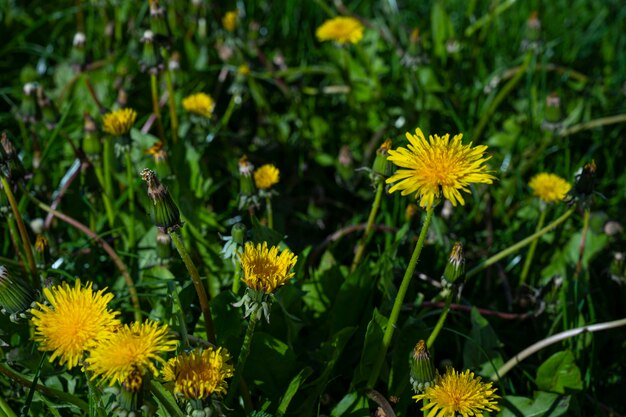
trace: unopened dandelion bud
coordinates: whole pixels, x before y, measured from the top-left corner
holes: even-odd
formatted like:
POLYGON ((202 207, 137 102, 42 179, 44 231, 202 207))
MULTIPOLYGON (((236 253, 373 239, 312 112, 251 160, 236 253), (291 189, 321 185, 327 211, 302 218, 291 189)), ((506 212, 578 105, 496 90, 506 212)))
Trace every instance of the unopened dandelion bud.
POLYGON ((390 176, 393 172, 393 164, 387 160, 388 152, 391 148, 391 139, 386 139, 381 145, 378 149, 376 153, 376 157, 373 164, 373 171, 378 174, 386 178, 390 176))
POLYGON ((590 196, 594 192, 596 172, 597 167, 594 159, 589 163, 584 165, 582 171, 576 178, 576 182, 574 187, 574 191, 577 196, 584 197, 590 196))
POLYGON ((45 266, 49 260, 49 244, 48 240, 44 235, 38 234, 36 238, 35 245, 35 256, 37 264, 41 266, 45 266))
POLYGON ((26 170, 24 168, 18 155, 18 152, 13 143, 9 138, 6 132, 3 132, 0 137, 0 144, 2 148, 2 167, 3 175, 13 182, 18 181, 24 178, 26 174, 26 170))
POLYGON ((254 194, 256 190, 255 186, 253 182, 252 175, 254 167, 248 160, 247 156, 244 155, 240 158, 239 163, 240 185, 240 193, 243 195, 249 195, 254 194))
POLYGON ((5 266, 0 266, 0 307, 3 313, 14 314, 20 313, 29 308, 34 299, 34 291, 27 281, 23 280, 21 277, 12 275, 5 266))
POLYGON ((150 28, 153 33, 156 37, 157 41, 162 44, 168 44, 169 42, 170 32, 165 18, 166 16, 166 12, 164 8, 160 5, 158 0, 150 0, 150 28))
POLYGON ((143 50, 141 62, 141 70, 144 72, 148 72, 152 74, 156 74, 159 70, 161 66, 160 55, 155 52, 154 41, 154 34, 151 30, 146 30, 140 40, 143 44, 143 50))
POLYGON ((535 42, 540 39, 541 31, 541 22, 536 11, 533 11, 529 17, 527 21, 526 28, 526 36, 525 36, 528 41, 535 42))
POLYGON ((161 259, 169 259, 171 252, 171 239, 170 235, 160 230, 157 231, 156 241, 157 245, 156 244, 157 256, 161 259))
POLYGON ((85 62, 86 51, 85 50, 86 37, 84 33, 78 31, 74 36, 72 46, 70 53, 70 64, 77 70, 81 69, 85 62))
POLYGON ((35 95, 37 88, 38 83, 34 82, 29 82, 24 84, 23 89, 22 104, 21 102, 20 114, 24 122, 30 123, 34 123, 36 120, 36 104, 35 95))
POLYGON ((240 245, 243 245, 246 239, 246 226, 242 223, 237 223, 232 227, 231 232, 232 239, 236 244, 240 245))
POLYGON ((453 283, 463 276, 465 272, 465 258, 464 258, 462 245, 460 242, 456 242, 454 245, 450 254, 449 260, 444 271, 444 275, 445 280, 449 283, 453 283))
POLYGON ((43 121, 50 130, 56 125, 57 117, 56 111, 51 101, 41 86, 37 88, 37 102, 42 114, 43 121))
POLYGON ((550 123, 557 123, 562 120, 561 107, 561 100, 557 93, 552 93, 546 97, 545 110, 545 120, 550 123))
POLYGON ((161 230, 167 233, 174 231, 182 227, 179 210, 165 186, 159 180, 154 172, 149 169, 144 169, 141 173, 142 179, 148 183, 148 195, 152 203, 150 207, 152 218, 156 226, 161 230))
POLYGON ((411 355, 410 362, 410 379, 413 389, 416 393, 421 392, 430 386, 434 384, 437 376, 433 362, 424 340, 420 340, 416 345, 411 355))
POLYGON ((88 156, 90 160, 99 160, 102 149, 102 145, 99 137, 94 119, 87 113, 84 113, 84 133, 82 143, 82 148, 86 155, 88 156))

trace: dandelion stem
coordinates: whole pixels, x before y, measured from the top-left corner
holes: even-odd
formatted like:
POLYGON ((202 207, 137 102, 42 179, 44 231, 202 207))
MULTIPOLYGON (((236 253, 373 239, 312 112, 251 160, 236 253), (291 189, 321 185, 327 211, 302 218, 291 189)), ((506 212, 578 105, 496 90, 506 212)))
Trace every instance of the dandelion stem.
POLYGON ((134 176, 130 148, 125 153, 128 192, 129 212, 131 220, 128 230, 129 247, 131 251, 134 249, 136 240, 135 237, 135 206, 134 189, 133 185, 135 174, 134 176))
POLYGON ((507 256, 519 250, 558 226, 574 213, 575 208, 571 208, 554 221, 535 233, 507 248, 492 256, 468 272, 465 279, 467 279, 473 276, 507 256))
POLYGON ((150 74, 151 86, 151 91, 153 108, 153 112, 155 116, 157 122, 157 126, 159 137, 162 143, 166 143, 165 138, 164 130, 162 122, 159 102, 158 89, 157 79, 156 74, 150 74))
MULTIPOLYGON (((525 283, 534 255, 536 247, 538 243, 539 239, 532 240, 532 242, 527 254, 520 277, 519 284, 520 288, 525 283)), ((539 220, 536 226, 535 233, 536 233, 542 229, 545 222, 546 215, 547 211, 547 207, 542 207, 539 220)), ((534 285, 534 280, 532 280, 530 285, 534 285)))
POLYGON ((233 260, 234 272, 232 291, 235 294, 237 294, 239 290, 240 284, 240 267, 239 262, 233 260))
POLYGON ((122 275, 127 285, 136 321, 141 321, 141 309, 136 288, 132 278, 127 268, 115 251, 107 242, 86 226, 78 221, 54 209, 27 193, 25 195, 35 203, 39 207, 43 210, 51 214, 81 231, 98 243, 109 256, 116 266, 122 275))
POLYGON ((433 214, 434 208, 431 207, 427 210, 425 219, 411 259, 405 273, 396 297, 394 303, 384 334, 381 348, 371 372, 367 384, 367 388, 373 388, 378 378, 388 349, 390 345, 396 323, 398 319, 401 307, 421 253, 433 214))
POLYGON ((445 305, 434 328, 431 333, 427 341, 427 348, 429 349, 433 346, 436 339, 441 330, 442 329, 450 309, 451 302, 453 297, 453 293, 454 292, 450 291, 446 298, 445 305))
POLYGON ((181 257, 192 279, 199 301, 204 318, 206 332, 208 341, 215 345, 216 342, 213 327, 213 323, 207 295, 206 291, 197 269, 185 247, 178 232, 175 231, 170 233, 171 238, 181 257))
POLYGON ((11 188, 11 186, 4 176, 0 176, 1 183, 10 205, 15 219, 17 223, 19 233, 22 241, 22 245, 28 262, 30 274, 32 279, 33 285, 35 289, 40 288, 39 278, 30 240, 27 230, 22 217, 19 211, 17 202, 11 188))
POLYGON ((522 361, 533 354, 544 348, 560 341, 566 339, 583 334, 606 330, 623 326, 626 326, 626 317, 618 320, 579 327, 562 332, 539 341, 523 350, 508 361, 493 374, 489 377, 492 381, 496 381, 500 379, 514 367, 522 361))
POLYGON ((384 189, 384 184, 382 179, 378 184, 375 196, 370 212, 365 230, 361 238, 358 243, 355 253, 351 268, 351 272, 354 272, 358 266, 364 254, 368 238, 373 228, 375 218, 377 214, 380 207, 382 194, 384 189))
POLYGON ((256 310, 250 317, 240 352, 238 358, 234 376, 231 383, 231 387, 226 400, 226 405, 232 402, 233 398, 235 395, 237 386, 241 384, 241 380, 246 361, 249 354, 255 327, 261 315, 261 310, 256 310))
POLYGON ((93 165, 96 175, 101 186, 104 191, 105 189, 104 195, 103 193, 102 198, 105 208, 110 228, 114 228, 114 221, 115 217, 113 207, 110 200, 109 196, 106 192, 106 187, 104 179, 104 175, 102 171, 102 167, 100 163, 94 161, 93 165))
POLYGON ((271 197, 267 195, 266 200, 266 208, 268 223, 268 227, 273 230, 273 212, 272 208, 271 197))
POLYGON ((184 311, 182 307, 178 293, 176 289, 176 283, 171 280, 168 283, 168 289, 172 298, 174 306, 177 311, 177 316, 179 323, 179 329, 182 341, 185 348, 189 348, 190 346, 189 338, 185 322, 184 311))

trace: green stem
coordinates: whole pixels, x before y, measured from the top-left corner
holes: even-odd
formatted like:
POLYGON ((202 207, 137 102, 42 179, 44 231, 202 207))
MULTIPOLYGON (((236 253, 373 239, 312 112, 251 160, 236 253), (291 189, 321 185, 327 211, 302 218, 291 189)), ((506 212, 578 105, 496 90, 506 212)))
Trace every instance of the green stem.
POLYGON ((472 142, 476 143, 486 125, 492 118, 491 117, 497 108, 506 97, 517 84, 525 73, 532 59, 533 56, 531 52, 527 53, 523 63, 519 68, 514 77, 510 79, 496 96, 493 101, 480 119, 472 136, 472 142))
POLYGON ((135 176, 133 171, 133 167, 130 149, 125 152, 126 166, 127 182, 128 190, 129 212, 131 220, 130 226, 128 227, 128 231, 129 247, 132 253, 134 249, 136 240, 135 235, 135 206, 134 189, 133 184, 135 176))
MULTIPOLYGON (((47 387, 41 384, 37 384, 33 387, 41 393, 47 396, 58 399, 64 402, 72 404, 76 406, 86 413, 88 410, 88 406, 86 402, 76 396, 57 389, 47 387)), ((5 363, 0 363, 0 373, 17 383, 25 387, 31 387, 33 382, 10 368, 5 363)))
POLYGON ((451 302, 453 297, 453 291, 450 291, 446 299, 444 308, 441 313, 439 317, 438 321, 435 327, 432 331, 427 341, 427 348, 430 349, 433 345, 444 324, 450 309, 451 302))
POLYGON ((178 232, 171 232, 170 235, 192 279, 199 301, 204 318, 206 332, 208 341, 215 345, 216 343, 213 327, 213 323, 207 295, 205 288, 202 282, 197 269, 185 247, 180 235, 178 232))
POLYGON ((540 230, 515 244, 494 255, 468 272, 466 276, 466 280, 507 256, 514 253, 550 231, 558 226, 574 213, 575 208, 571 208, 557 219, 540 230))
POLYGON ((171 72, 168 61, 169 55, 165 56, 166 63, 165 78, 168 95, 168 103, 170 116, 171 132, 172 138, 174 143, 176 143, 178 139, 178 120, 175 100, 174 89, 173 85, 171 72))
POLYGON ((186 326, 184 312, 178 293, 176 289, 176 283, 171 280, 168 283, 168 289, 172 298, 174 306, 177 311, 177 316, 179 323, 179 330, 183 344, 185 349, 190 347, 190 343, 186 326))
POLYGON ((378 184, 375 196, 369 215, 367 223, 366 228, 358 244, 356 249, 354 258, 351 267, 351 272, 355 271, 363 256, 365 251, 365 247, 369 236, 373 228, 375 218, 377 214, 380 207, 382 194, 384 189, 384 182, 381 180, 378 184))
POLYGON ((626 122, 626 114, 620 114, 616 115, 597 119, 575 125, 559 133, 560 136, 564 137, 581 131, 595 128, 607 125, 613 124, 622 123, 626 122))
POLYGON ((235 261, 233 261, 234 267, 234 273, 232 289, 233 294, 237 294, 239 290, 240 284, 240 271, 241 271, 240 267, 239 262, 235 261))
POLYGON ((105 138, 103 145, 103 168, 104 190, 108 197, 111 198, 113 197, 112 172, 111 166, 113 157, 113 151, 112 142, 113 138, 105 138))
POLYGON ((231 382, 231 386, 226 401, 226 405, 231 403, 236 393, 236 389, 242 378, 243 372, 250 350, 250 348, 255 328, 258 321, 261 316, 261 310, 259 309, 252 314, 250 318, 238 358, 234 376, 231 382))
POLYGON ((36 264, 32 250, 30 239, 22 217, 19 211, 17 202, 11 188, 10 184, 4 176, 0 176, 1 183, 10 205, 15 219, 17 223, 18 229, 29 266, 29 270, 34 288, 39 290, 40 284, 36 264))
POLYGON ((586 244, 586 240, 589 228, 590 213, 590 209, 586 208, 584 211, 583 223, 583 227, 579 247, 579 253, 575 271, 575 277, 578 278, 582 269, 582 263, 586 244))
POLYGON ((268 227, 273 230, 273 212, 272 208, 271 197, 267 195, 266 200, 266 208, 268 223, 268 227))
POLYGON ((102 196, 102 198, 105 208, 110 228, 114 228, 114 223, 115 217, 112 203, 109 196, 106 191, 105 177, 103 173, 101 164, 94 161, 93 166, 100 185, 105 192, 102 196))
MULTIPOLYGON (((520 278, 519 284, 520 288, 526 281, 531 264, 534 256, 535 250, 539 240, 537 239, 532 241, 532 242, 525 260, 520 278)), ((536 226, 535 233, 536 233, 544 226, 547 211, 547 207, 542 207, 539 220, 536 226)), ((534 285, 534 280, 532 280, 531 285, 534 285)))
POLYGON ((395 300, 384 334, 381 348, 367 383, 367 388, 372 388, 376 382, 380 373, 388 349, 390 345, 396 323, 398 319, 402 304, 421 253, 433 214, 435 208, 429 208, 426 213, 426 217, 423 225, 416 245, 408 266, 406 270, 395 300))
POLYGON ((151 92, 153 108, 153 112, 156 119, 158 132, 160 140, 165 144, 165 137, 164 130, 161 118, 160 106, 159 105, 158 87, 156 74, 150 74, 151 86, 151 92))

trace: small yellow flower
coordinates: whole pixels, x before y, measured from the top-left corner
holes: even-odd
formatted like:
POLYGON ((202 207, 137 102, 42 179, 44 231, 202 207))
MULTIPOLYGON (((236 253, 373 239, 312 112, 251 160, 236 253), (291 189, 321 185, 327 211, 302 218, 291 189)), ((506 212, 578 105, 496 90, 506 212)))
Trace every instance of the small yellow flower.
POLYGON ((254 177, 255 183, 257 188, 262 189, 268 189, 279 182, 279 178, 280 172, 274 165, 270 164, 265 164, 257 169, 254 173, 254 177))
POLYGON ((171 340, 168 334, 168 325, 148 320, 143 323, 134 322, 130 325, 125 325, 105 341, 101 341, 90 353, 90 357, 87 360, 87 369, 92 373, 92 379, 98 376, 112 385, 116 383, 123 383, 129 385, 132 390, 141 384, 142 377, 148 369, 157 377, 158 372, 154 362, 166 363, 160 355, 161 353, 175 350, 178 341, 171 340))
POLYGON ((491 184, 494 178, 483 164, 491 157, 485 157, 486 146, 471 147, 471 142, 468 146, 461 143, 462 134, 455 135, 451 141, 449 133, 442 137, 430 135, 428 142, 419 127, 414 135, 407 132, 406 136, 409 141, 408 149, 401 147, 395 150, 390 150, 388 160, 405 169, 401 169, 385 181, 389 183, 398 182, 391 187, 390 192, 401 190, 401 195, 407 195, 415 192, 421 206, 428 209, 436 205, 441 195, 455 206, 459 203, 464 206, 465 201, 459 190, 469 193, 469 185, 473 183, 484 183, 491 184))
POLYGON ((239 256, 244 274, 243 280, 249 288, 268 294, 272 293, 278 288, 284 285, 295 274, 291 271, 297 260, 297 256, 287 249, 278 254, 279 246, 274 246, 269 249, 266 242, 255 245, 250 242, 245 243, 244 251, 239 256))
POLYGON ((108 113, 103 116, 103 130, 108 133, 114 136, 123 136, 129 132, 137 117, 135 110, 128 108, 117 110, 108 113))
POLYGON ((237 26, 237 22, 239 13, 238 9, 233 11, 230 11, 226 13, 222 19, 222 27, 229 32, 233 32, 237 26))
POLYGON ((249 75, 251 71, 249 66, 245 64, 243 64, 239 66, 237 70, 237 73, 243 76, 245 76, 249 75))
POLYGON ((412 398, 418 401, 426 399, 428 403, 423 407, 422 411, 430 409, 427 417, 453 417, 460 415, 464 417, 473 416, 483 416, 483 411, 499 411, 496 400, 500 397, 495 394, 496 388, 492 388, 492 382, 486 383, 482 382, 480 377, 475 377, 473 373, 467 370, 461 374, 450 367, 445 375, 438 380, 434 385, 426 388, 423 394, 416 395, 412 398))
POLYGON ((215 107, 215 103, 211 96, 204 93, 197 93, 186 97, 183 99, 182 104, 184 109, 189 112, 197 114, 204 117, 209 118, 212 116, 215 107))
POLYGON ((548 173, 539 173, 532 178, 529 183, 530 188, 533 190, 535 196, 536 196, 546 203, 552 203, 562 201, 570 190, 572 185, 564 179, 554 174, 548 173))
POLYGON ((340 44, 350 43, 355 44, 362 40, 364 28, 360 21, 352 17, 348 17, 340 16, 327 20, 320 26, 316 30, 316 36, 319 41, 334 41, 340 44))
POLYGON ((232 377, 234 373, 234 367, 228 363, 230 357, 227 351, 221 348, 215 349, 210 347, 204 350, 197 349, 189 353, 183 353, 169 360, 165 366, 162 373, 164 380, 175 394, 181 395, 188 399, 203 399, 213 394, 222 395, 227 393, 227 384, 226 379, 232 377))
POLYGON ((51 363, 57 356, 61 365, 65 364, 69 370, 81 361, 85 352, 107 338, 121 323, 114 317, 120 313, 107 309, 107 304, 113 299, 113 294, 105 293, 104 289, 96 292, 92 291, 92 283, 81 286, 80 280, 76 280, 75 285, 72 289, 67 283, 43 290, 45 296, 51 306, 37 303, 38 308, 32 310, 32 319, 35 329, 33 339, 39 343, 39 350, 53 352, 49 359, 51 363))

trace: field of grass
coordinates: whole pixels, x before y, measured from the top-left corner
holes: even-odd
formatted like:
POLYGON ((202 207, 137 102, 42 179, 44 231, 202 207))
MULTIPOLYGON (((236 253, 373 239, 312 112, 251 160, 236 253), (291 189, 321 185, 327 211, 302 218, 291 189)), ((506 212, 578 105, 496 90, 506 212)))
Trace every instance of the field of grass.
POLYGON ((623 220, 626 213, 626 5, 622 0, 594 0, 266 1, 219 2, 171 0, 128 2, 118 0, 32 1, 0 0, 0 417, 33 416, 435 416, 621 416, 626 414, 626 243, 623 220))

